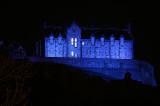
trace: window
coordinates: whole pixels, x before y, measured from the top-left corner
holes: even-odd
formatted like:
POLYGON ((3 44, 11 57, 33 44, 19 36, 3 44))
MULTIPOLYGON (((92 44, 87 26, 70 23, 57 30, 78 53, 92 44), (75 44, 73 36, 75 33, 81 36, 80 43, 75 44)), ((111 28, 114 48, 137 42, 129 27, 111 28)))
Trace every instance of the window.
POLYGON ((77 42, 77 38, 75 38, 75 42, 77 42))
POLYGON ((75 38, 75 47, 77 47, 77 38, 75 38))
POLYGON ((106 51, 106 56, 109 56, 109 51, 106 51))
POLYGON ((50 54, 53 54, 54 52, 54 50, 52 49, 50 49, 50 54))
POLYGON ((74 52, 72 50, 71 55, 72 56, 74 56, 74 52))
POLYGON ((109 52, 107 48, 104 49, 106 49, 105 54, 106 52, 106 56, 109 56, 109 52))
POLYGON ((77 57, 77 53, 75 53, 75 57, 77 57))
POLYGON ((99 50, 96 50, 96 56, 99 56, 99 50))
POLYGON ((72 37, 71 39, 71 45, 73 45, 73 43, 74 39, 72 37))
POLYGON ((129 55, 129 53, 127 52, 125 54, 127 58, 129 55))
POLYGON ((82 42, 82 45, 84 45, 84 42, 82 42))
POLYGON ((90 54, 90 50, 88 50, 88 57, 90 54))
POLYGON ((117 50, 116 52, 116 56, 120 55, 119 54, 117 50))
POLYGON ((59 53, 61 56, 63 54, 63 50, 60 50, 59 53))
POLYGON ((112 42, 111 40, 111 46, 115 45, 114 44, 113 40, 112 42))

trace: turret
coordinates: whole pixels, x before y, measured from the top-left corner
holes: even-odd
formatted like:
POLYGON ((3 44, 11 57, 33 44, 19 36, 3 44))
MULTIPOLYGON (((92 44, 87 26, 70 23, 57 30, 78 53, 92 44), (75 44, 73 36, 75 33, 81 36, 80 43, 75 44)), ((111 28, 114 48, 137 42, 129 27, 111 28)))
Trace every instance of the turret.
POLYGON ((53 44, 54 35, 51 33, 49 37, 50 44, 53 44))
POLYGON ((58 36, 58 44, 61 44, 62 40, 62 35, 60 33, 58 36))
POLYGON ((100 38, 101 44, 102 45, 104 45, 104 42, 105 38, 103 33, 100 38))
POLYGON ((92 32, 91 37, 91 44, 94 45, 95 43, 95 36, 92 32))
POLYGON ((110 37, 110 42, 113 47, 114 43, 115 37, 113 33, 110 37))
POLYGON ((124 35, 120 35, 120 46, 123 46, 124 44, 124 39, 125 41, 124 35))

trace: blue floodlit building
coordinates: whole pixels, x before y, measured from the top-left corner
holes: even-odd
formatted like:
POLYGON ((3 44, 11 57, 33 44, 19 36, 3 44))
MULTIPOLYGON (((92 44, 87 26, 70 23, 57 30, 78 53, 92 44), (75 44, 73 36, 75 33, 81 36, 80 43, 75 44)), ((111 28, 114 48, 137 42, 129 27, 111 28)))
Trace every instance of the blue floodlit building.
POLYGON ((125 38, 123 34, 121 34, 118 40, 116 40, 114 34, 111 34, 109 38, 110 39, 106 39, 103 33, 100 37, 99 39, 96 39, 94 34, 93 33, 90 35, 90 39, 82 39, 81 36, 81 29, 77 24, 73 23, 72 23, 70 27, 66 29, 66 38, 63 38, 61 34, 59 34, 57 38, 52 33, 48 36, 50 37, 45 37, 45 57, 62 57, 81 58, 101 58, 120 59, 133 59, 133 40, 125 40, 125 38))
POLYGON ((131 79, 136 80, 148 85, 156 86, 156 82, 154 76, 154 67, 150 64, 147 62, 138 60, 134 60, 133 43, 133 39, 130 28, 129 24, 127 29, 121 29, 121 30, 113 28, 105 29, 108 33, 111 30, 122 31, 127 33, 110 33, 108 38, 107 39, 106 34, 101 33, 98 38, 96 32, 96 37, 94 32, 93 31, 97 30, 101 30, 103 28, 93 27, 92 28, 86 27, 79 27, 77 24, 73 23, 68 27, 67 26, 65 33, 63 33, 63 35, 59 33, 53 34, 60 28, 64 29, 62 28, 64 27, 55 27, 44 25, 45 30, 46 29, 50 28, 54 29, 53 33, 50 31, 43 41, 43 43, 41 39, 40 41, 36 43, 36 53, 37 57, 29 57, 30 60, 34 62, 47 62, 63 64, 84 70, 86 72, 97 73, 98 76, 100 74, 104 76, 103 79, 106 75, 112 79, 117 79, 119 80, 124 78, 125 74, 129 72, 131 75, 131 79), (82 31, 92 30, 90 31, 92 31, 91 33, 87 35, 87 34, 82 31), (130 36, 130 39, 127 38, 127 36, 130 36), (87 36, 89 38, 84 38, 87 36))

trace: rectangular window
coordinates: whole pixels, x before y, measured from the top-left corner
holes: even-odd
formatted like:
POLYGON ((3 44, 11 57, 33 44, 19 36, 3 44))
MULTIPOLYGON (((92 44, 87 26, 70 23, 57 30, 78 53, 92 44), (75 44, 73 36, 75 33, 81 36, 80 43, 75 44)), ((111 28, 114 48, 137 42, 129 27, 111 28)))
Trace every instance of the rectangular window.
POLYGON ((61 50, 59 50, 59 54, 62 55, 63 53, 63 49, 61 50))
POLYGON ((75 53, 75 57, 77 57, 77 53, 75 53))
POLYGON ((120 55, 119 54, 117 50, 116 52, 116 56, 120 55))
POLYGON ((96 56, 99 56, 99 50, 97 48, 96 52, 96 56))
POLYGON ((90 50, 88 50, 88 57, 90 54, 90 50))
POLYGON ((50 49, 50 54, 53 54, 54 52, 54 50, 52 49, 50 49))
POLYGON ((113 40, 112 42, 111 40, 111 46, 115 45, 114 44, 113 40))
POLYGON ((73 43, 74 39, 72 37, 71 39, 71 45, 73 45, 73 43))
POLYGON ((82 45, 84 45, 84 42, 82 42, 82 45))
POLYGON ((75 47, 77 47, 77 38, 75 38, 75 47))
POLYGON ((72 56, 74 56, 74 52, 72 50, 71 55, 72 56))
POLYGON ((77 38, 75 38, 75 42, 77 42, 77 38))

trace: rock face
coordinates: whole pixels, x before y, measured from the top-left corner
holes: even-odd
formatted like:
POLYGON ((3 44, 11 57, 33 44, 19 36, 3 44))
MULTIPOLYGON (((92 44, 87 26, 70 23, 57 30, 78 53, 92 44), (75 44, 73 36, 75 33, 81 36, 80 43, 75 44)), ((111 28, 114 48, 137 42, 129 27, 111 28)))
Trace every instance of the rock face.
POLYGON ((91 58, 90 59, 86 58, 49 58, 31 57, 26 57, 28 58, 33 62, 45 62, 56 63, 63 64, 77 68, 88 71, 100 73, 111 77, 115 79, 122 79, 124 78, 126 73, 128 72, 131 74, 131 78, 134 80, 140 81, 144 84, 149 85, 156 86, 156 82, 154 76, 154 69, 152 65, 146 62, 142 61, 126 59, 127 60, 121 59, 107 59, 101 58, 97 59, 91 58))

